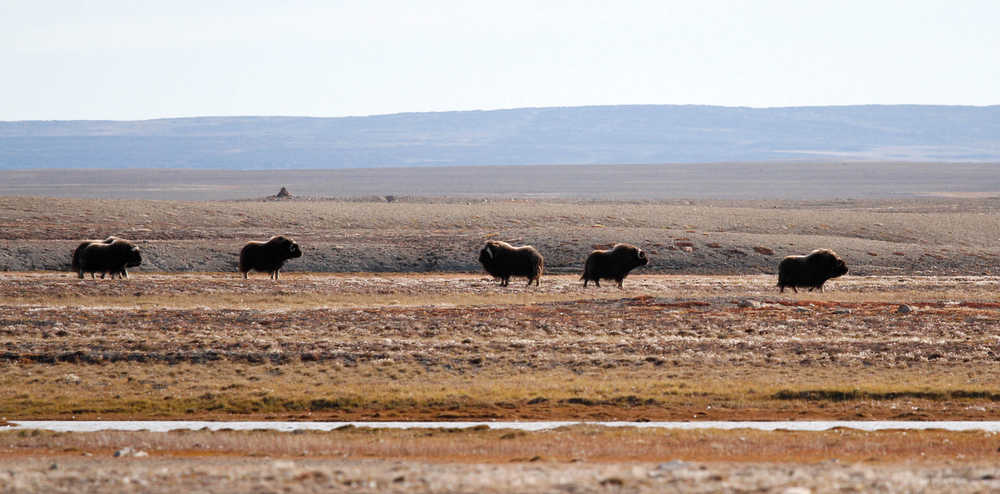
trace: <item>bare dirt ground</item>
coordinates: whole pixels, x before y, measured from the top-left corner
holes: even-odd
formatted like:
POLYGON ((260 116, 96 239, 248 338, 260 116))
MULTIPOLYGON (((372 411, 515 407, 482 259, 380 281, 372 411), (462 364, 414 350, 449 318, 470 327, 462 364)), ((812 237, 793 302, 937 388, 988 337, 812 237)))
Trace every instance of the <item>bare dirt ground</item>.
MULTIPOLYGON (((658 203, 397 201, 393 202, 305 201, 199 202, 0 198, 0 269, 0 328, 0 416, 9 419, 154 419, 419 420, 491 419, 666 420, 795 419, 996 420, 1000 411, 1000 309, 995 242, 1000 236, 997 199, 816 202, 658 203), (62 270, 78 240, 116 234, 139 241, 147 262, 127 280, 81 280, 62 270), (478 272, 475 254, 485 238, 520 240, 540 247, 550 268, 540 287, 501 286, 478 272), (845 258, 852 271, 822 292, 777 293, 773 272, 782 255, 831 246, 845 258), (591 246, 629 240, 649 250, 653 262, 625 280, 625 288, 582 288, 576 273, 591 246), (262 275, 243 281, 233 270, 239 245, 274 233, 291 233, 306 252, 276 284, 262 275)), ((887 432, 880 434, 707 432, 705 436, 582 429, 501 437, 497 430, 459 433, 442 446, 434 433, 390 434, 342 431, 323 435, 262 434, 262 440, 225 432, 198 435, 0 433, 0 492, 232 491, 581 492, 616 490, 627 492, 757 490, 977 492, 997 489, 996 436, 984 434, 887 432), (125 445, 148 451, 149 457, 111 458, 125 445)))

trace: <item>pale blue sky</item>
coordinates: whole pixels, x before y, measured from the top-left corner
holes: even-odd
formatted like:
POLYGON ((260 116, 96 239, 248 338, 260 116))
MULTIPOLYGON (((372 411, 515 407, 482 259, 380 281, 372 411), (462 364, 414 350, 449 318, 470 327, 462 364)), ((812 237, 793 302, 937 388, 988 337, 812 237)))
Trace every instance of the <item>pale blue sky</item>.
POLYGON ((1000 1, 605 1, 256 1, 158 1, 2 0, 0 10, 0 120, 49 119, 133 119, 213 115, 347 116, 404 112, 617 104, 703 104, 757 107, 862 104, 1000 104, 1000 1))

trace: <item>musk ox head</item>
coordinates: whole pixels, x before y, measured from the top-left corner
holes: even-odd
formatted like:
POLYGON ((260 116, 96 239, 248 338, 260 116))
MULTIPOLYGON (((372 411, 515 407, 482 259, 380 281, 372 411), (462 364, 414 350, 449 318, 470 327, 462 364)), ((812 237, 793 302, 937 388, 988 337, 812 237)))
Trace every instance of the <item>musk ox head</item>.
POLYGON ((103 243, 118 246, 117 250, 123 257, 126 261, 125 267, 136 267, 141 265, 142 261, 141 253, 138 247, 133 244, 129 241, 116 236, 110 236, 102 241, 103 243))
POLYGON ((504 242, 489 240, 480 251, 478 261, 484 266, 491 264, 496 260, 497 250, 503 248, 504 244, 508 248, 512 247, 504 242))
POLYGON ((641 249, 637 248, 636 259, 637 266, 644 266, 648 264, 648 258, 645 252, 641 249))
POLYGON ((298 258, 302 256, 302 253, 297 243, 287 237, 279 235, 272 238, 267 242, 277 246, 282 253, 287 256, 288 259, 298 258))
POLYGON ((135 267, 140 266, 142 262, 142 258, 141 253, 138 247, 133 245, 128 251, 126 258, 127 260, 125 266, 128 267, 135 267))
POLYGON ((828 279, 839 277, 847 273, 848 269, 845 262, 833 251, 829 249, 816 249, 806 256, 806 262, 818 267, 821 273, 825 272, 828 279))

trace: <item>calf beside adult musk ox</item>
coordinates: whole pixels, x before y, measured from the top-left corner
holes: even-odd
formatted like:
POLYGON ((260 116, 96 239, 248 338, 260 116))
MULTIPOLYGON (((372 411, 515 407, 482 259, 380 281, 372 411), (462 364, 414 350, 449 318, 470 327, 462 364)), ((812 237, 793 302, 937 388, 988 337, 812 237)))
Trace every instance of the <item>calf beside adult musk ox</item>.
POLYGON ((244 279, 248 278, 248 272, 252 270, 269 273, 271 279, 278 280, 280 270, 287 260, 301 257, 302 253, 297 243, 287 237, 279 235, 271 237, 267 242, 249 241, 240 251, 238 269, 244 279))
POLYGON ((511 276, 522 276, 527 278, 529 287, 533 281, 537 287, 544 268, 544 260, 541 254, 532 246, 522 246, 516 247, 501 241, 489 240, 480 251, 478 259, 488 274, 501 280, 501 286, 507 286, 511 276))
POLYGON ((74 251, 71 265, 73 271, 77 273, 79 278, 83 278, 85 273, 90 273, 93 279, 96 273, 101 273, 102 278, 108 273, 112 279, 116 276, 123 278, 128 278, 127 268, 141 265, 142 260, 139 248, 127 240, 112 236, 102 241, 90 240, 82 242, 74 251))
POLYGON ((797 255, 787 256, 779 264, 778 271, 778 285, 780 292, 784 292, 785 287, 791 287, 793 291, 797 292, 797 287, 808 287, 810 291, 816 289, 823 290, 823 285, 827 280, 841 276, 848 272, 845 262, 834 252, 828 249, 818 249, 805 256, 797 255))
POLYGON ((632 245, 624 243, 620 243, 607 250, 593 250, 586 260, 584 270, 580 279, 584 281, 584 288, 591 280, 599 288, 601 279, 615 280, 619 288, 623 289, 623 281, 632 269, 648 264, 648 257, 644 251, 632 245))

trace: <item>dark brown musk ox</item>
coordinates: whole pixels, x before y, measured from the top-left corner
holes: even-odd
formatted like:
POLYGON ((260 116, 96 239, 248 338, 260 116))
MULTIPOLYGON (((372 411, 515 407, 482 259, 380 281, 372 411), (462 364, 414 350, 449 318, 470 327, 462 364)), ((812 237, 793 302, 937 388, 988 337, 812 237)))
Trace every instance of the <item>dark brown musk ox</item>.
POLYGON ((139 248, 127 240, 112 236, 102 241, 87 240, 81 243, 74 251, 71 265, 73 270, 77 273, 79 278, 83 278, 85 273, 90 273, 93 279, 96 273, 101 273, 102 278, 108 273, 112 279, 116 276, 128 278, 127 268, 141 265, 142 260, 139 248))
POLYGON ((480 251, 478 259, 488 274, 501 280, 501 286, 508 286, 510 277, 515 276, 522 276, 527 278, 529 287, 533 281, 537 287, 544 269, 544 260, 541 254, 532 246, 522 246, 516 247, 503 241, 489 240, 480 251))
MULTIPOLYGON (((135 267, 140 264, 136 261, 132 261, 125 265, 120 271, 108 273, 113 280, 116 276, 121 279, 128 279, 127 267, 135 267)), ((112 235, 108 237, 102 241, 91 241, 94 242, 102 242, 106 244, 111 244, 116 240, 120 240, 120 238, 112 235)), ((101 273, 101 278, 103 279, 106 273, 101 273)), ((77 253, 74 253, 74 257, 76 257, 77 253)), ((80 249, 78 246, 78 252, 80 249)))
POLYGON ((615 280, 619 288, 623 290, 623 281, 630 271, 637 267, 647 265, 648 257, 644 251, 632 245, 625 243, 620 243, 607 250, 593 250, 586 260, 583 273, 580 279, 584 281, 584 288, 591 280, 597 287, 601 287, 599 281, 603 279, 615 280))
POLYGON ((287 237, 279 235, 271 237, 267 242, 250 241, 240 250, 238 269, 244 279, 248 278, 248 272, 252 270, 269 273, 271 279, 278 280, 280 270, 287 260, 301 257, 302 253, 297 243, 287 237))
POLYGON ((844 261, 834 252, 828 249, 818 249, 805 256, 797 255, 787 256, 779 264, 777 285, 782 293, 787 286, 797 293, 797 287, 808 287, 810 292, 818 288, 822 293, 824 283, 829 279, 839 277, 847 273, 848 269, 844 261))

